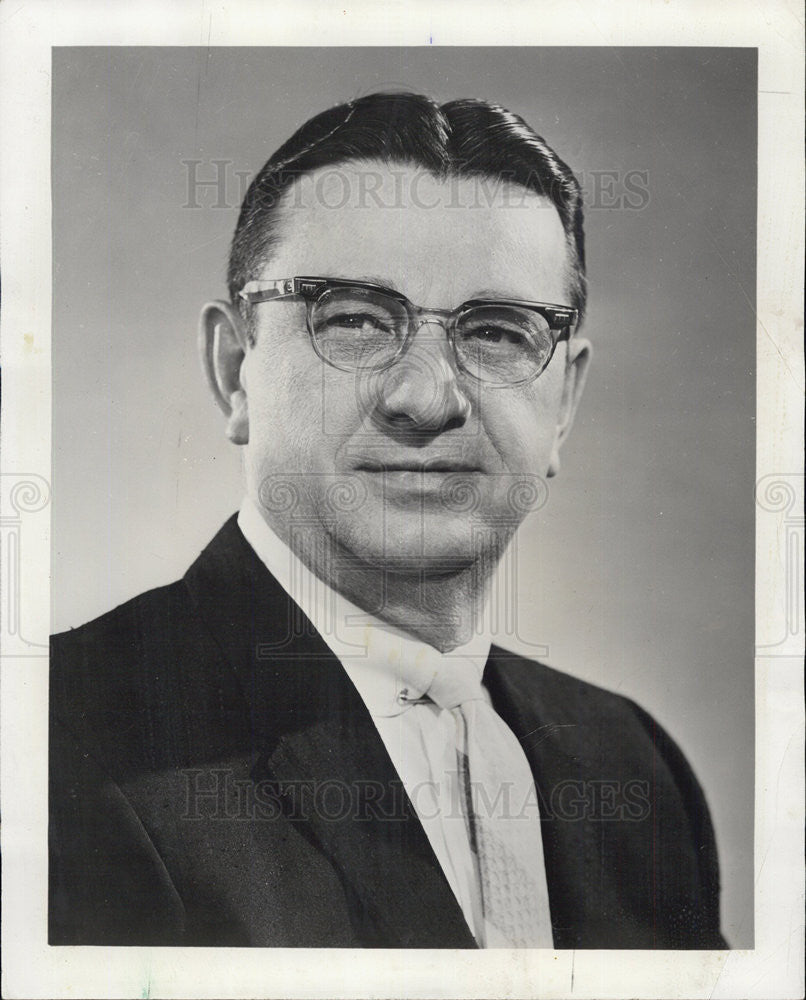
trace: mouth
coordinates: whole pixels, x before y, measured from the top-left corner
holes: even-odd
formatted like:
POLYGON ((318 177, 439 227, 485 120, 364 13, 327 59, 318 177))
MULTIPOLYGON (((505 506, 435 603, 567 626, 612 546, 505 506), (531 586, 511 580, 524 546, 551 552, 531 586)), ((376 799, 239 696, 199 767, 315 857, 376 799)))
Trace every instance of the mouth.
POLYGON ((478 466, 469 463, 437 458, 412 460, 407 459, 382 461, 373 459, 362 461, 356 465, 356 470, 374 473, 415 473, 423 475, 438 474, 478 473, 482 471, 478 466))
POLYGON ((423 503, 434 504, 441 508, 445 506, 445 490, 451 492, 455 486, 463 482, 469 486, 469 480, 475 481, 483 470, 478 466, 468 462, 434 457, 430 459, 391 459, 384 461, 372 459, 360 462, 355 467, 360 473, 368 476, 367 482, 374 493, 380 493, 386 502, 408 509, 413 504, 421 511, 423 503))

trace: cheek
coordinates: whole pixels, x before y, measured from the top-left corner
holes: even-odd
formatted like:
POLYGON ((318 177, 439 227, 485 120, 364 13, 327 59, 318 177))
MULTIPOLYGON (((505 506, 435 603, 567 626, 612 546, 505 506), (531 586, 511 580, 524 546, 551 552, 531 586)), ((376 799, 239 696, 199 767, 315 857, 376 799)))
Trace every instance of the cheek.
POLYGON ((308 355, 290 357, 291 352, 277 352, 272 355, 253 355, 243 373, 249 404, 250 436, 250 463, 257 472, 292 471, 299 474, 331 470, 335 454, 354 429, 357 417, 353 381, 323 369, 318 359, 312 363, 308 355))
POLYGON ((548 371, 538 380, 523 387, 504 390, 489 390, 508 393, 498 399, 487 395, 482 419, 489 438, 511 472, 545 475, 555 438, 562 393, 562 380, 552 377, 548 371))
POLYGON ((295 460, 300 455, 313 425, 313 398, 301 369, 279 353, 272 357, 255 353, 249 357, 242 374, 247 393, 249 417, 249 437, 250 463, 286 469, 295 467, 295 460))

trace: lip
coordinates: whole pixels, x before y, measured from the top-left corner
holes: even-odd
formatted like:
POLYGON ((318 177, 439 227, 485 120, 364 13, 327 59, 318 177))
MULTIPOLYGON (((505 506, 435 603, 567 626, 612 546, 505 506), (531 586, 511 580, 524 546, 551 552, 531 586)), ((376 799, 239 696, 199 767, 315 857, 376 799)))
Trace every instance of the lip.
POLYGON ((421 510, 423 503, 435 504, 440 508, 444 506, 445 489, 452 489, 455 482, 474 480, 483 473, 478 466, 465 462, 435 458, 425 460, 396 459, 383 462, 374 459, 358 462, 354 468, 359 474, 367 476, 367 482, 373 493, 379 492, 386 502, 407 508, 413 503, 421 510))
POLYGON ((437 458, 418 460, 397 460, 381 461, 373 459, 364 460, 356 464, 356 470, 373 473, 418 473, 423 475, 436 474, 477 473, 482 471, 478 466, 467 463, 437 458))
POLYGON ((369 462, 361 464, 357 467, 359 474, 366 475, 368 486, 374 494, 380 494, 384 501, 407 509, 413 504, 421 511, 423 503, 445 509, 445 489, 452 491, 455 484, 475 479, 482 472, 478 467, 453 462, 435 461, 431 463, 396 462, 392 463, 369 462))

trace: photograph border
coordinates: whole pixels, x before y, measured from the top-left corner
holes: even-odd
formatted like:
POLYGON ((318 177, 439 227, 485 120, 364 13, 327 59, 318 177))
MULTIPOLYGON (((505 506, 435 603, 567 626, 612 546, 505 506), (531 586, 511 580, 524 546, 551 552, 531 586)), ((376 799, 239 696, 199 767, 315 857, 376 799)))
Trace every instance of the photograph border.
POLYGON ((20 522, 3 552, 2 702, 3 898, 3 995, 25 997, 357 997, 370 996, 789 997, 803 992, 803 775, 802 622, 803 574, 802 356, 803 180, 802 146, 803 48, 799 8, 780 0, 762 10, 748 3, 702 7, 693 2, 651 5, 623 1, 605 15, 594 2, 578 3, 571 19, 559 5, 516 3, 491 11, 488 4, 358 4, 346 10, 331 3, 302 3, 292 15, 280 4, 232 3, 223 7, 144 3, 135 11, 77 2, 0 5, 0 113, 3 141, 0 175, 0 260, 3 264, 2 339, 2 518, 20 522), (50 619, 49 568, 51 273, 50 184, 50 59, 53 45, 491 45, 725 45, 759 49, 759 130, 756 544, 756 634, 770 634, 769 621, 781 621, 781 642, 756 650, 756 947, 749 952, 439 952, 272 949, 269 976, 264 949, 70 948, 46 945, 47 717, 46 639, 50 619), (43 625, 23 636, 20 621, 43 625))

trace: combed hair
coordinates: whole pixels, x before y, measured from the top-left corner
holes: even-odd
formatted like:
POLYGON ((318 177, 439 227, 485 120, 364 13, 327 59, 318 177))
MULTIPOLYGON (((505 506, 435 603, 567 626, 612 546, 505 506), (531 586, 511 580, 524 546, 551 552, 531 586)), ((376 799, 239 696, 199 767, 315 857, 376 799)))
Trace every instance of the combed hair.
POLYGON ((371 94, 326 110, 307 121, 272 155, 252 182, 244 198, 231 247, 228 274, 229 292, 233 303, 240 304, 237 293, 264 268, 279 240, 278 211, 283 193, 300 178, 324 167, 371 159, 385 163, 418 167, 441 179, 452 177, 479 177, 515 183, 550 200, 558 211, 575 266, 569 280, 572 305, 584 315, 586 290, 582 195, 574 173, 523 119, 501 107, 476 99, 454 100, 441 106, 426 96, 404 92, 383 92, 371 94))

